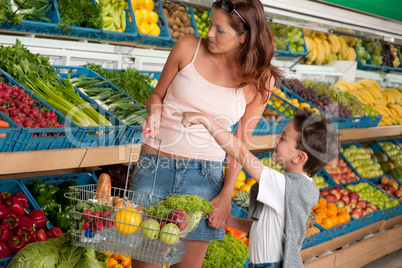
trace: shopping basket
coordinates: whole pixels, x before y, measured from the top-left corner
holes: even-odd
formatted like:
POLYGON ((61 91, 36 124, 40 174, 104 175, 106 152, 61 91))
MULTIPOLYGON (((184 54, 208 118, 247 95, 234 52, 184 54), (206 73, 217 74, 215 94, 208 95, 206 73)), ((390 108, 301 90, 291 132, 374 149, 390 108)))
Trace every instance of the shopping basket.
MULTIPOLYGON (((159 265, 169 266, 182 261, 190 243, 192 231, 196 229, 202 217, 202 212, 196 211, 185 212, 156 206, 155 204, 164 199, 153 195, 153 188, 150 194, 146 194, 128 190, 126 181, 125 189, 112 187, 110 195, 96 193, 98 184, 93 184, 77 186, 70 186, 71 191, 64 195, 71 200, 73 208, 73 241, 74 245, 98 250, 128 257, 138 260, 159 265), (116 208, 113 203, 121 201, 121 208, 116 208)), ((129 169, 131 164, 131 150, 130 154, 129 169)), ((155 170, 154 185, 157 172, 155 170)), ((155 167, 158 168, 158 159, 155 167)))

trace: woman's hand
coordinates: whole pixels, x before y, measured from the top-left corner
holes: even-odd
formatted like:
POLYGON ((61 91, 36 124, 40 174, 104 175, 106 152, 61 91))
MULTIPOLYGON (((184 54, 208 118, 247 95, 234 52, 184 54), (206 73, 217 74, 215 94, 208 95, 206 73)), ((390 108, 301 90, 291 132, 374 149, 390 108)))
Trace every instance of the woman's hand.
POLYGON ((145 120, 142 125, 142 132, 144 133, 144 137, 147 138, 157 138, 159 135, 160 119, 161 115, 159 114, 150 114, 145 120))
POLYGON ((208 222, 209 226, 217 229, 225 227, 229 223, 231 214, 231 203, 230 199, 224 198, 220 195, 218 195, 210 201, 213 208, 213 210, 209 213, 208 218, 208 222))

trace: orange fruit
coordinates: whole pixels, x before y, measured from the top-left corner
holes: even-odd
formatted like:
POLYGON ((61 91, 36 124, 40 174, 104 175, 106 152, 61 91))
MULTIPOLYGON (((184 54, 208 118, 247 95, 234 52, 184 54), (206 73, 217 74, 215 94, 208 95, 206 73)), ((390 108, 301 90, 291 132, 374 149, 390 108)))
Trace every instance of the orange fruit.
POLYGON ((350 217, 351 217, 349 213, 345 212, 344 214, 346 219, 346 222, 349 222, 350 221, 350 217))
POLYGON ((154 9, 154 4, 153 0, 145 0, 144 4, 146 9, 150 11, 153 11, 154 9))
POLYGON ((325 207, 320 207, 318 208, 314 211, 317 215, 317 213, 321 213, 326 215, 328 213, 328 209, 325 207))
POLYGON ((245 184, 240 187, 240 191, 249 193, 251 188, 251 186, 246 184, 245 184))
POLYGON ((157 13, 153 11, 150 11, 149 14, 149 23, 152 24, 152 23, 155 24, 158 22, 159 18, 157 13))
POLYGON ((321 224, 324 228, 329 229, 333 227, 334 225, 334 223, 332 219, 327 217, 328 218, 323 218, 322 220, 322 224, 321 224))
POLYGON ((339 223, 338 217, 335 215, 331 216, 328 217, 333 220, 334 225, 332 226, 337 226, 339 223))
POLYGON ((336 216, 338 214, 338 210, 337 210, 335 206, 335 208, 333 207, 329 207, 328 210, 327 214, 329 215, 327 216, 336 216))
POLYGON ((336 205, 333 203, 327 203, 327 208, 333 207, 336 208, 336 205))
POLYGON ((327 200, 324 198, 319 198, 318 203, 319 206, 326 206, 327 204, 327 200))
POLYGON ((316 215, 316 217, 315 222, 319 224, 323 223, 322 222, 322 218, 321 215, 316 215))
POLYGON ((338 223, 339 225, 347 222, 347 219, 345 215, 344 214, 346 213, 341 213, 337 215, 338 221, 338 223))
POLYGON ((338 214, 345 213, 347 213, 346 209, 344 207, 340 207, 339 209, 338 207, 338 214))

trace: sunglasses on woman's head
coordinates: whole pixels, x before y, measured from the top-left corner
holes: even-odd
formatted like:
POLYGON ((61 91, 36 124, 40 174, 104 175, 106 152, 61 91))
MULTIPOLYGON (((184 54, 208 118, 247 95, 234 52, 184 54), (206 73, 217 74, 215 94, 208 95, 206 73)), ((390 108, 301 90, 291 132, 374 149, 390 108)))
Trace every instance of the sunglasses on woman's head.
POLYGON ((214 0, 214 2, 222 2, 221 8, 223 9, 226 14, 231 14, 233 12, 242 20, 245 25, 247 23, 237 11, 236 12, 235 5, 232 0, 214 0))

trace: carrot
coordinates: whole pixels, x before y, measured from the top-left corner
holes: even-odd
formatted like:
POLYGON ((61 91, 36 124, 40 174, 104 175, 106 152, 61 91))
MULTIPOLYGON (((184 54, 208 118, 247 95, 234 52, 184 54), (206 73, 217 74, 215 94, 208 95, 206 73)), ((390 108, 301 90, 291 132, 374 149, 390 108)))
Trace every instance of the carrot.
POLYGON ((6 122, 2 120, 0 120, 0 128, 8 128, 9 127, 9 123, 6 122))

